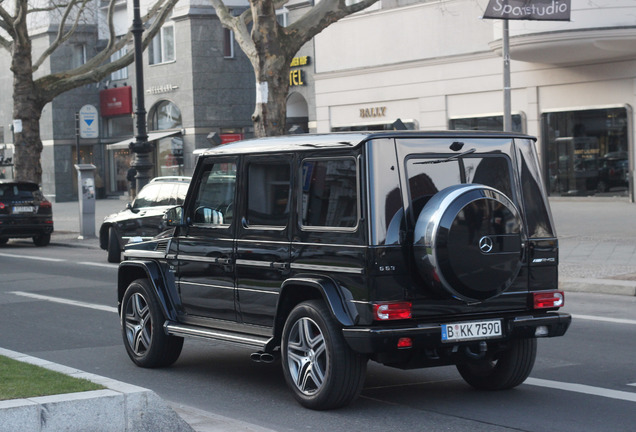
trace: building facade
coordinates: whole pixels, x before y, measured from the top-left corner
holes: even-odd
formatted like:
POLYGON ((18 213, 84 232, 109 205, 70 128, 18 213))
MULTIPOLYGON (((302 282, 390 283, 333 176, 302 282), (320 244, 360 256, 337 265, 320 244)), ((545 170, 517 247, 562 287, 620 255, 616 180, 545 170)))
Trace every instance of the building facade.
MULTIPOLYGON (((430 1, 379 0, 377 4, 365 11, 341 20, 320 33, 314 40, 315 57, 314 74, 316 113, 316 131, 394 128, 398 118, 401 127, 426 130, 445 129, 502 129, 503 99, 502 21, 480 19, 489 0, 452 0, 430 1)), ((627 0, 571 1, 571 22, 509 21, 510 35, 512 128, 536 136, 545 177, 552 195, 616 195, 633 197, 634 139, 634 108, 636 100, 636 3, 627 0)))
MULTIPOLYGON (((148 139, 152 146, 153 175, 191 175, 194 163, 193 150, 251 136, 253 128, 251 120, 255 99, 254 74, 250 63, 235 43, 231 32, 222 27, 209 1, 181 0, 175 7, 171 16, 143 54, 143 80, 148 139)), ((44 192, 59 202, 77 199, 77 175, 74 163, 93 163, 96 167, 96 188, 98 197, 126 194, 128 190, 126 175, 133 157, 128 146, 135 138, 136 84, 134 63, 98 83, 84 86, 60 95, 45 107, 40 124, 43 144, 42 160, 44 192), (94 106, 99 112, 99 137, 77 139, 75 116, 85 104, 94 106)), ((104 46, 107 35, 105 26, 108 1, 96 2, 96 21, 91 25, 86 25, 50 57, 38 72, 39 76, 69 69, 69 65, 79 65, 104 46)), ((1 134, 0 151, 10 156, 13 141, 10 132, 12 113, 11 98, 4 98, 0 103, 1 134)), ((132 22, 132 1, 120 1, 116 5, 114 22, 116 33, 121 36, 126 33, 132 22)), ((58 31, 54 21, 32 33, 35 55, 47 47, 58 31)), ((0 83, 7 89, 11 88, 10 57, 2 52, 0 56, 0 83)), ((131 44, 113 58, 133 49, 131 44)), ((142 13, 152 2, 142 2, 142 13)))

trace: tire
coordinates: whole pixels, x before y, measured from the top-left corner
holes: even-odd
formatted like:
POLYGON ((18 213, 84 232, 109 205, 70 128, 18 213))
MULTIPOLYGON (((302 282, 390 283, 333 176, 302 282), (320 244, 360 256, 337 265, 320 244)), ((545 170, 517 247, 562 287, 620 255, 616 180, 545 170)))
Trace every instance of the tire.
POLYGON ((128 354, 132 361, 139 366, 147 368, 164 367, 173 364, 178 358, 181 352, 184 338, 166 335, 163 330, 163 324, 165 320, 158 301, 147 279, 137 279, 129 285, 122 300, 121 321, 122 334, 125 347, 128 354))
POLYGON ((512 341, 508 349, 497 354, 495 358, 491 358, 459 364, 457 366, 458 371, 462 377, 468 384, 477 389, 484 390, 503 390, 512 388, 517 386, 524 382, 531 372, 535 361, 537 350, 537 341, 534 337, 529 339, 521 339, 512 341))
POLYGON ((347 405, 357 398, 362 388, 366 372, 367 358, 353 351, 346 343, 339 327, 331 316, 331 313, 322 301, 307 301, 296 306, 289 315, 283 330, 281 349, 284 376, 297 401, 304 407, 317 410, 323 410, 339 408, 347 405))
POLYGON ((33 237, 33 241, 35 245, 35 246, 42 247, 49 245, 51 237, 51 234, 40 234, 38 235, 33 237))
POLYGON ((0 238, 0 245, 4 245, 8 242, 9 238, 0 238))
POLYGON ((444 297, 450 297, 473 303, 484 301, 499 295, 513 284, 523 264, 523 251, 524 237, 522 216, 515 204, 503 192, 488 186, 477 184, 460 184, 441 190, 428 201, 418 216, 414 232, 413 254, 417 268, 425 283, 444 297))
POLYGON ((605 181, 601 180, 600 180, 597 185, 597 190, 600 192, 607 192, 609 189, 608 185, 605 181))
POLYGON ((109 231, 108 251, 108 255, 107 260, 112 263, 119 263, 121 260, 121 248, 115 232, 114 228, 111 227, 109 231))

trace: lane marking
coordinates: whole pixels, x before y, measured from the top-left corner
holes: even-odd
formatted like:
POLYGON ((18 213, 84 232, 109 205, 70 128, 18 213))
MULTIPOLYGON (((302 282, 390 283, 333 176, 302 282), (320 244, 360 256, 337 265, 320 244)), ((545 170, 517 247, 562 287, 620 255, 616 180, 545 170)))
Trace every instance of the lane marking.
POLYGON ((106 263, 88 262, 77 262, 76 264, 91 266, 109 268, 117 268, 119 264, 111 263, 106 263))
POLYGON ((99 310, 108 312, 112 312, 117 313, 117 308, 115 307, 108 306, 84 302, 68 299, 61 298, 26 292, 14 291, 9 293, 20 296, 57 303, 99 310))
POLYGON ((636 320, 616 318, 603 317, 587 315, 572 314, 572 317, 578 319, 591 320, 596 321, 613 323, 624 324, 636 325, 636 320))
POLYGON ((569 383, 533 378, 526 378, 525 384, 573 392, 621 400, 632 402, 636 402, 636 393, 608 389, 586 385, 569 383))
POLYGON ((0 253, 0 257, 1 256, 12 258, 20 258, 36 260, 44 261, 57 262, 62 262, 66 261, 65 259, 55 258, 41 257, 35 256, 21 255, 2 253, 0 253))

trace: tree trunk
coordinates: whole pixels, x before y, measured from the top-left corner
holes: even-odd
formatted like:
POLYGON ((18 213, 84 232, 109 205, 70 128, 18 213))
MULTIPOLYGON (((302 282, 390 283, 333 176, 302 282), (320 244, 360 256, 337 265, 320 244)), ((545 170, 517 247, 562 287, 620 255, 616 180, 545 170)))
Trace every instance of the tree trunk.
POLYGON ((15 41, 11 69, 14 75, 13 90, 13 119, 21 122, 22 132, 14 132, 14 169, 16 180, 36 182, 41 185, 42 179, 42 171, 40 157, 43 148, 40 136, 40 126, 39 122, 44 105, 40 102, 37 89, 33 82, 32 71, 31 42, 27 37, 26 39, 15 41))

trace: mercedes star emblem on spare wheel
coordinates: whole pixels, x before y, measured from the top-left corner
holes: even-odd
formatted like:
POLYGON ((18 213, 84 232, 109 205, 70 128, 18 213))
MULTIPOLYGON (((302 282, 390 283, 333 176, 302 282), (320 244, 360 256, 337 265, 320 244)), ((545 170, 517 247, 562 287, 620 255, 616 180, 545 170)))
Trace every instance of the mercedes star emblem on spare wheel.
POLYGON ((488 236, 483 236, 479 241, 479 248, 482 253, 488 253, 492 251, 493 247, 493 243, 492 239, 488 236))

